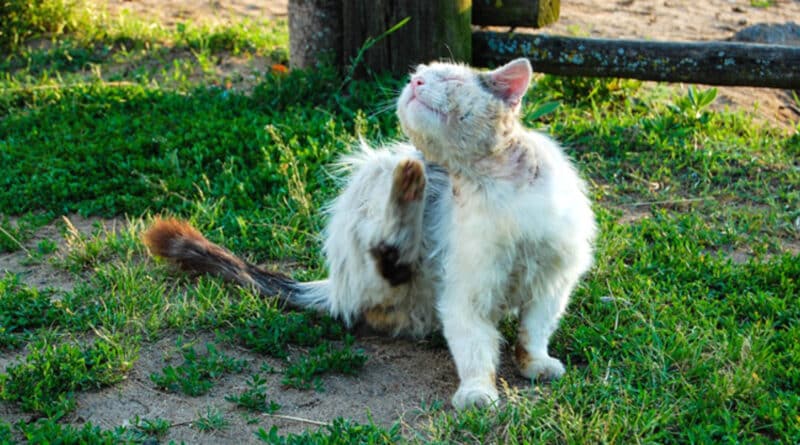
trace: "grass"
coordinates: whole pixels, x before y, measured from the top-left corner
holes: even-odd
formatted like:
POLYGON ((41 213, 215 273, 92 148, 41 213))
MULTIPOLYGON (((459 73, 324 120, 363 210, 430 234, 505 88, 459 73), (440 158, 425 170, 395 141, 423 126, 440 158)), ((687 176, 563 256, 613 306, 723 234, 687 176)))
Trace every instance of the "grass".
POLYGON ((52 327, 63 321, 62 315, 51 301, 51 291, 40 291, 36 289, 21 285, 17 277, 12 275, 6 275, 0 281, 0 348, 10 349, 20 347, 37 329, 52 327))
MULTIPOLYGON (((367 358, 334 320, 283 310, 243 289, 208 278, 183 277, 147 257, 138 235, 156 213, 187 218, 211 238, 257 261, 283 260, 296 279, 317 279, 325 274, 317 235, 324 224, 319 210, 340 188, 326 166, 362 136, 373 143, 401 137, 395 117, 379 111, 392 100, 402 81, 388 78, 346 82, 333 71, 259 71, 253 80, 237 83, 237 73, 217 73, 215 62, 233 53, 269 64, 285 61, 286 24, 152 27, 133 17, 90 15, 81 5, 42 0, 14 24, 39 20, 40 26, 6 25, 0 37, 8 51, 0 66, 0 250, 62 271, 77 283, 71 291, 24 285, 18 276, 0 277, 0 348, 19 357, 0 373, 0 399, 42 419, 0 426, 0 441, 42 442, 60 437, 89 444, 164 438, 171 424, 136 419, 127 427, 105 430, 91 424, 73 425, 76 394, 117 385, 137 364, 138 351, 175 332, 187 339, 214 331, 219 339, 203 352, 180 346, 183 363, 155 374, 159 387, 188 393, 203 392, 222 372, 242 381, 243 391, 222 396, 237 407, 256 412, 276 412, 279 387, 270 387, 263 375, 243 376, 244 365, 225 352, 235 346, 279 360, 282 386, 323 389, 327 373, 357 374, 367 358), (73 214, 116 219, 117 225, 82 234, 69 219, 73 214), (63 240, 35 240, 39 228, 52 223, 60 229, 63 240), (33 31, 14 39, 5 34, 9 26, 33 31)), ((578 290, 551 347, 567 363, 569 372, 554 384, 508 391, 508 402, 495 412, 477 410, 456 414, 437 405, 419 412, 427 421, 412 427, 390 427, 341 419, 314 432, 297 435, 261 428, 256 438, 268 443, 392 443, 401 436, 408 442, 526 442, 794 443, 800 440, 800 355, 799 290, 800 135, 754 121, 744 113, 710 111, 714 90, 694 87, 684 94, 664 85, 646 86, 634 81, 542 76, 528 94, 522 120, 561 139, 589 184, 601 230, 594 269, 578 290)), ((231 418, 211 409, 195 424, 202 431, 220 430, 231 418)))
MULTIPOLYGON (((20 422, 12 428, 29 443, 91 444, 112 445, 123 443, 129 444, 148 443, 157 443, 164 435, 170 426, 169 422, 159 419, 141 419, 137 417, 133 419, 130 427, 121 426, 111 430, 104 430, 87 422, 79 428, 68 424, 61 424, 50 419, 42 419, 25 424, 20 422)), ((11 443, 14 438, 11 426, 0 421, 0 443, 11 443)))
POLYGON ((29 352, 24 361, 7 367, 5 374, 0 375, 0 399, 17 403, 22 409, 56 419, 75 408, 74 391, 100 388, 121 381, 136 359, 137 347, 124 344, 121 340, 99 339, 90 344, 70 343, 53 344, 43 338, 29 345, 29 352))
POLYGON ((296 445, 312 443, 323 445, 343 445, 356 443, 361 444, 391 444, 396 443, 401 439, 399 425, 395 425, 388 429, 381 428, 372 424, 362 425, 353 423, 341 418, 336 420, 330 425, 325 427, 319 431, 311 433, 307 432, 299 435, 281 436, 275 426, 268 431, 260 428, 256 436, 263 442, 275 445, 296 445))
POLYGON ((181 392, 187 395, 196 397, 207 393, 213 385, 213 381, 220 378, 226 374, 243 372, 247 365, 246 361, 236 359, 219 352, 214 344, 206 343, 206 355, 198 355, 193 346, 184 346, 179 343, 178 347, 182 350, 183 363, 176 367, 170 366, 163 367, 161 375, 157 373, 151 374, 150 378, 158 387, 171 392, 181 392))

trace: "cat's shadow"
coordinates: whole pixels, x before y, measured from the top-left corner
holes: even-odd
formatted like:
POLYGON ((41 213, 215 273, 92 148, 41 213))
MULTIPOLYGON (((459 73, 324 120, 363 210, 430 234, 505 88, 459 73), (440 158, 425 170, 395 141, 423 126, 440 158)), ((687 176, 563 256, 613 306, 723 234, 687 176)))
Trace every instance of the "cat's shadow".
MULTIPOLYGON (((458 386, 458 378, 455 366, 443 335, 438 331, 421 339, 414 339, 392 336, 374 329, 364 323, 358 323, 349 331, 356 339, 355 347, 363 349, 370 359, 362 372, 377 372, 387 379, 397 379, 397 382, 416 382, 422 400, 431 400, 448 401, 458 386)), ((497 375, 499 388, 503 386, 501 381, 505 381, 510 388, 524 393, 532 387, 530 380, 520 375, 515 364, 513 345, 505 343, 501 349, 501 357, 497 375)), ((449 407, 449 402, 443 404, 449 407)))

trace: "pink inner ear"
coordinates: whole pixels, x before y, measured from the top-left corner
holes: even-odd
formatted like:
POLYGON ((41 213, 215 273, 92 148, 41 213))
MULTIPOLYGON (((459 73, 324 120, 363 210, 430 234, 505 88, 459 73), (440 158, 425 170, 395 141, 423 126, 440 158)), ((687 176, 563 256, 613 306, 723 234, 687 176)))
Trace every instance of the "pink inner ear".
POLYGON ((529 86, 532 75, 532 69, 530 63, 527 59, 519 58, 491 72, 491 77, 497 89, 496 93, 511 106, 517 105, 525 94, 529 86))

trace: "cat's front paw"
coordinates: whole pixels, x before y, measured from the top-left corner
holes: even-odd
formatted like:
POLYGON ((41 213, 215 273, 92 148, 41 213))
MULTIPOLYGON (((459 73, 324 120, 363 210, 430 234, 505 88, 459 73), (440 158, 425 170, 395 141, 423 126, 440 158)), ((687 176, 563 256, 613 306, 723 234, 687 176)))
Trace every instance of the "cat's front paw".
POLYGON ((565 373, 565 368, 561 361, 555 358, 548 356, 542 357, 530 357, 524 364, 520 363, 520 373, 524 376, 530 379, 542 380, 546 381, 558 379, 565 373))
POLYGON ((499 399, 499 395, 497 389, 493 385, 479 384, 462 383, 452 398, 452 404, 455 409, 460 410, 472 407, 481 407, 496 406, 499 399))

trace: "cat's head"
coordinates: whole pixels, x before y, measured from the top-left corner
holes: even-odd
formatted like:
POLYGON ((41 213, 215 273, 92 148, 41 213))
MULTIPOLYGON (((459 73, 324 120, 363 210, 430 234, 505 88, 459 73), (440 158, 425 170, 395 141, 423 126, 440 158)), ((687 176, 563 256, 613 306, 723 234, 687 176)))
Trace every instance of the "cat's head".
POLYGON ((532 69, 528 59, 520 58, 492 71, 481 72, 464 65, 448 63, 434 63, 418 66, 411 75, 398 100, 397 111, 403 130, 417 148, 424 152, 428 159, 449 166, 460 163, 468 163, 485 156, 508 136, 517 122, 521 101, 531 81, 532 69))

